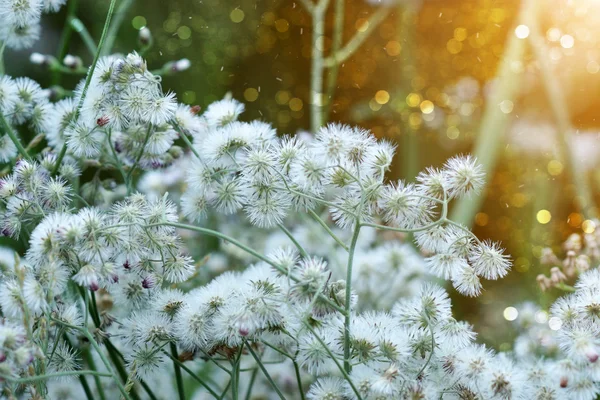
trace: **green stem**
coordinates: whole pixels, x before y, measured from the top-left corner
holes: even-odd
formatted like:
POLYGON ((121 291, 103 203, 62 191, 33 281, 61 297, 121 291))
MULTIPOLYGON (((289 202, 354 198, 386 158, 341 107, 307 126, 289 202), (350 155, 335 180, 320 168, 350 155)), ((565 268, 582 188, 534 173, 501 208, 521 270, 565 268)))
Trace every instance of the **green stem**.
POLYGON ((308 212, 326 231, 334 240, 339 245, 348 252, 348 247, 330 228, 319 216, 319 215, 315 213, 316 212, 309 208, 308 212))
MULTIPOLYGON (((94 360, 88 348, 86 348, 83 352, 85 358, 88 364, 92 370, 97 370, 97 368, 94 360)), ((106 398, 104 391, 103 386, 98 376, 94 376, 94 379, 97 390, 101 400, 105 400, 106 398)))
POLYGON ((324 62, 323 49, 325 41, 325 15, 329 0, 320 0, 313 8, 311 13, 313 33, 312 34, 312 51, 311 74, 310 96, 311 112, 310 116, 311 122, 311 131, 315 134, 324 122, 323 113, 323 84, 324 62))
POLYGON ((354 228, 353 235, 351 241, 348 258, 346 276, 345 301, 345 310, 344 333, 344 369, 347 373, 351 373, 350 354, 350 341, 351 319, 351 303, 352 275, 354 255, 360 232, 361 226, 360 219, 357 218, 354 228))
POLYGON ((0 76, 5 74, 4 59, 4 53, 6 45, 3 41, 0 41, 0 76))
POLYGON ((167 352, 163 350, 163 353, 167 355, 172 361, 185 371, 196 381, 208 391, 213 396, 218 399, 221 396, 215 392, 207 383, 195 374, 192 370, 185 366, 185 364, 180 361, 167 352))
POLYGON ((302 246, 295 238, 292 234, 282 223, 278 224, 279 227, 293 243, 296 247, 300 253, 303 258, 308 258, 309 256, 305 249, 302 246))
MULTIPOLYGON (((289 273, 283 267, 272 261, 272 260, 240 242, 235 239, 215 230, 179 223, 164 222, 160 223, 146 225, 147 227, 164 226, 171 226, 176 228, 194 231, 203 234, 219 238, 228 242, 272 266, 280 272, 284 274, 289 273)), ((338 306, 330 299, 322 295, 318 297, 337 311, 343 314, 345 313, 345 309, 338 306)))
MULTIPOLYGON (((58 51, 56 56, 57 60, 63 60, 66 55, 68 51, 69 44, 72 34, 72 30, 69 21, 75 17, 78 6, 78 0, 70 0, 68 3, 67 15, 66 20, 67 22, 64 27, 62 31, 58 47, 58 51)), ((51 80, 52 86, 59 85, 61 76, 60 71, 52 70, 52 78, 51 80)))
POLYGON ((356 396, 357 400, 362 400, 360 393, 354 384, 348 373, 345 369, 339 362, 336 356, 332 352, 326 344, 320 337, 313 328, 312 328, 308 322, 304 321, 305 326, 313 335, 321 345, 327 353, 332 361, 334 362, 344 378, 348 383, 352 390, 356 396))
POLYGON ((254 368, 252 372, 250 380, 246 393, 245 400, 251 400, 252 390, 258 374, 258 368, 254 368))
POLYGON ((118 36, 118 32, 120 28, 123 23, 125 17, 134 0, 123 0, 115 14, 113 23, 110 27, 109 33, 108 34, 105 48, 102 52, 103 56, 110 54, 114 48, 114 44, 115 40, 118 36))
POLYGON ((80 375, 78 378, 83 389, 88 400, 94 400, 94 397, 88 382, 87 381, 86 377, 84 375, 80 375))
POLYGON ((234 358, 231 362, 232 366, 232 372, 230 376, 232 400, 238 400, 239 390, 239 375, 241 354, 242 348, 240 348, 239 355, 234 358))
MULTIPOLYGON (((331 52, 334 54, 338 53, 342 45, 344 25, 345 0, 335 0, 334 15, 334 28, 332 40, 332 48, 331 52)), ((325 112, 324 119, 327 120, 333 104, 333 98, 337 81, 340 63, 335 63, 329 70, 327 74, 327 81, 326 92, 327 104, 325 112)))
POLYGON ((89 370, 81 370, 77 371, 67 371, 47 374, 43 375, 33 376, 21 378, 15 378, 4 374, 0 374, 0 378, 6 381, 17 383, 26 383, 46 380, 47 379, 58 377, 72 376, 83 375, 94 375, 98 376, 111 377, 112 375, 107 373, 103 373, 95 371, 89 370))
MULTIPOLYGON (((89 32, 85 26, 82 21, 74 17, 70 19, 69 24, 74 31, 78 33, 81 37, 86 47, 92 56, 96 55, 97 50, 97 46, 89 32)), ((62 59, 57 61, 62 62, 62 59)))
MULTIPOLYGON (((523 60, 525 56, 525 41, 514 34, 514 29, 510 29, 508 41, 503 59, 500 65, 495 84, 486 106, 481 120, 479 132, 473 153, 490 180, 489 176, 494 172, 503 147, 504 135, 511 119, 510 114, 504 113, 501 109, 500 104, 505 101, 510 101, 514 102, 521 86, 522 74, 518 74, 513 71, 513 65, 523 60)), ((484 196, 470 196, 459 199, 453 209, 451 219, 468 227, 472 226, 474 217, 483 204, 484 196)), ((531 1, 524 1, 516 24, 527 23, 528 15, 534 12, 531 1)))
POLYGON ((257 363, 260 369, 269 383, 278 395, 280 399, 285 400, 287 400, 285 398, 276 384, 264 366, 260 359, 251 347, 249 343, 245 342, 246 346, 250 353, 257 363))
POLYGON ((148 395, 151 400, 158 400, 152 390, 144 380, 139 380, 139 381, 141 385, 144 389, 148 395))
MULTIPOLYGON (((173 364, 174 366, 178 392, 179 398, 181 400, 185 400, 185 394, 182 376, 181 369, 178 364, 174 362, 173 364)), ((170 348, 173 360, 178 359, 177 347, 175 343, 170 343, 170 348)))
MULTIPOLYGON (((87 74, 83 88, 81 97, 76 108, 72 121, 77 121, 79 117, 80 111, 88 91, 96 66, 101 54, 102 49, 106 40, 107 33, 113 16, 115 7, 117 0, 111 0, 111 1, 97 50, 92 63, 87 74)), ((67 143, 65 142, 60 152, 53 170, 52 172, 54 176, 60 167, 67 150, 67 143)))
POLYGON ((368 27, 363 31, 358 31, 344 47, 323 60, 324 66, 328 68, 332 68, 336 65, 340 65, 355 53, 356 51, 376 28, 381 24, 390 13, 392 9, 390 7, 380 6, 377 10, 368 20, 368 27))
POLYGON ((145 148, 150 138, 152 129, 152 125, 149 125, 147 131, 145 138, 140 151, 136 158, 134 163, 128 173, 126 177, 127 194, 130 195, 133 187, 132 176, 144 153, 145 148))
POLYGON ((298 387, 300 394, 301 400, 305 400, 305 398, 304 389, 302 384, 301 373, 298 363, 293 358, 293 364, 295 372, 298 387))
POLYGON ((12 128, 6 120, 3 114, 0 111, 0 125, 2 129, 9 137, 23 158, 30 160, 31 158, 26 149, 24 148, 16 134, 12 128))
POLYGON ((571 137, 574 132, 569 113, 569 107, 559 81, 553 74, 549 58, 549 51, 544 38, 540 33, 538 13, 531 13, 530 19, 527 24, 530 28, 530 39, 533 52, 538 62, 542 78, 542 82, 545 88, 553 115, 557 124, 559 149, 563 160, 570 174, 571 180, 575 187, 576 193, 576 202, 585 217, 594 219, 598 217, 597 211, 594 206, 594 202, 587 175, 575 158, 573 151, 571 137))
MULTIPOLYGON (((116 375, 110 363, 93 337, 90 332, 86 329, 80 329, 80 330, 88 340, 92 346, 98 354, 106 368, 109 372, 113 379, 117 385, 121 393, 126 400, 131 400, 131 399, 124 386, 120 379, 116 375)), ((127 374, 125 378, 126 381, 127 374)))

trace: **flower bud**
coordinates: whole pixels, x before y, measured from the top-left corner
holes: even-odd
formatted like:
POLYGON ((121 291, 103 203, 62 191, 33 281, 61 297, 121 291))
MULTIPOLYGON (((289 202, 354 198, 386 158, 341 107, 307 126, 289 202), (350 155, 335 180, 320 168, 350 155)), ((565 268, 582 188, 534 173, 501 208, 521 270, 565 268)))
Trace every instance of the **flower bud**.
POLYGON ((81 59, 81 58, 69 54, 68 56, 67 54, 63 60, 63 63, 66 67, 74 70, 79 68, 82 67, 83 63, 81 59))
POLYGON ((40 53, 35 52, 30 55, 30 62, 37 65, 42 65, 48 63, 48 57, 40 53))
POLYGON ((143 27, 139 32, 138 37, 139 43, 143 46, 148 46, 152 41, 152 36, 151 32, 147 27, 143 27))

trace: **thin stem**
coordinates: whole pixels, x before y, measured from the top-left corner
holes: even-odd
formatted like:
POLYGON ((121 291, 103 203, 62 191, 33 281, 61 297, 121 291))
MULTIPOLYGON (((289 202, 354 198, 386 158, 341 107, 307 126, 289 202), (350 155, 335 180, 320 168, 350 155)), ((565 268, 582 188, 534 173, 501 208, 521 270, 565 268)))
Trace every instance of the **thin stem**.
MULTIPOLYGON (((92 370, 97 370, 97 368, 95 364, 95 362, 88 348, 86 348, 83 352, 86 360, 89 366, 92 370)), ((106 398, 104 391, 103 386, 99 378, 99 376, 94 376, 94 379, 97 390, 101 400, 105 400, 106 398)))
POLYGON ((258 374, 258 368, 254 368, 252 372, 250 380, 246 393, 245 400, 249 400, 251 399, 252 391, 254 384, 258 374))
POLYGON ((0 42, 0 75, 4 75, 5 74, 4 59, 4 53, 6 46, 5 42, 1 41, 0 42))
POLYGON ((111 53, 113 49, 115 40, 118 36, 118 32, 124 20, 126 15, 134 0, 123 0, 119 6, 114 16, 114 22, 110 27, 109 32, 107 36, 106 45, 102 53, 103 56, 107 55, 111 53))
MULTIPOLYGON (((181 370, 180 366, 174 362, 174 367, 176 379, 179 398, 181 400, 185 400, 185 394, 181 370)), ((173 360, 178 359, 177 347, 175 343, 170 343, 170 348, 173 360)))
POLYGON ((343 48, 323 60, 325 67, 331 68, 342 63, 352 56, 356 51, 364 42, 369 36, 390 13, 392 8, 383 6, 378 8, 378 10, 369 17, 367 24, 367 28, 363 31, 358 31, 343 48))
POLYGON ((293 243, 296 247, 300 253, 303 258, 308 258, 309 256, 305 249, 302 246, 295 238, 292 234, 283 224, 279 223, 278 225, 279 227, 293 243))
MULTIPOLYGON (((113 16, 117 0, 111 0, 111 1, 97 50, 86 77, 81 96, 74 114, 72 121, 77 121, 79 117, 80 111, 87 94, 96 66, 101 54, 102 49, 106 40, 107 33, 113 16)), ((53 170, 52 172, 54 176, 59 168, 66 153, 67 147, 67 143, 65 142, 60 152, 53 170)))
POLYGON ((80 330, 88 340, 100 357, 102 361, 117 385, 121 393, 126 400, 130 400, 131 399, 124 386, 120 379, 116 375, 110 363, 93 337, 87 329, 80 329, 80 330))
MULTIPOLYGON (((92 56, 96 55, 97 50, 97 46, 89 32, 85 26, 82 21, 74 17, 70 19, 69 24, 75 32, 77 32, 81 37, 86 47, 92 56)), ((62 60, 58 60, 59 62, 62 60)))
POLYGON ((436 343, 435 342, 435 337, 434 333, 433 328, 430 323, 430 325, 429 326, 432 340, 431 341, 431 351, 427 360, 417 375, 416 379, 420 379, 419 378, 431 361, 436 343))
POLYGON ((269 383, 278 395, 282 400, 286 400, 285 398, 276 384, 264 366, 260 359, 251 347, 249 343, 245 342, 246 346, 250 353, 257 363, 262 372, 269 383))
MULTIPOLYGON (((56 56, 56 60, 63 60, 67 53, 69 45, 70 40, 72 36, 72 30, 69 21, 75 17, 78 6, 79 0, 70 0, 68 3, 67 15, 66 20, 67 22, 64 27, 62 31, 56 56)), ((51 81, 53 86, 58 85, 60 81, 61 76, 60 71, 54 70, 52 73, 52 77, 51 81)))
POLYGON ((346 381, 347 381, 352 390, 356 396, 358 400, 362 400, 362 396, 360 394, 349 375, 346 371, 344 367, 340 364, 337 358, 325 343, 311 326, 308 322, 304 321, 305 326, 313 335, 325 350, 329 356, 332 361, 334 362, 346 381))
POLYGON ((150 398, 152 400, 158 400, 152 390, 144 380, 139 380, 139 381, 141 385, 144 389, 150 398))
POLYGON ((306 8, 309 13, 312 13, 314 9, 315 5, 313 4, 311 0, 300 0, 300 3, 306 8))
POLYGON ((87 381, 86 377, 84 375, 80 375, 78 378, 83 389, 87 399, 90 400, 94 400, 94 397, 88 382, 87 381))
POLYGON ((308 212, 326 231, 334 240, 339 245, 348 252, 348 247, 330 228, 312 209, 309 209, 308 212))
POLYGON ((30 160, 31 158, 26 149, 24 148, 16 134, 12 128, 6 120, 3 114, 0 111, 0 125, 2 129, 9 137, 23 158, 30 160))
POLYGON ((540 33, 540 29, 538 21, 538 13, 531 13, 528 25, 530 29, 529 37, 533 52, 538 62, 542 78, 542 82, 545 88, 553 115, 557 124, 559 150, 570 174, 571 180, 575 187, 576 195, 576 202, 586 218, 597 218, 597 212, 594 206, 593 196, 591 192, 587 174, 575 158, 572 146, 571 137, 574 131, 569 113, 569 108, 559 81, 553 74, 550 63, 549 51, 544 38, 540 33))
POLYGON ((238 400, 239 392, 239 383, 240 363, 243 347, 240 347, 238 354, 231 362, 232 366, 231 376, 230 374, 231 380, 230 379, 231 386, 232 400, 238 400))
POLYGON ((0 374, 0 378, 6 381, 17 383, 24 383, 40 381, 46 380, 51 378, 60 377, 70 376, 85 375, 94 375, 98 376, 111 377, 112 375, 108 373, 103 373, 91 370, 80 370, 78 371, 66 371, 35 376, 26 377, 22 378, 15 378, 4 374, 0 374))
MULTIPOLYGON (((510 29, 505 52, 497 74, 496 82, 486 103, 473 153, 487 175, 491 175, 495 169, 502 150, 504 138, 511 116, 501 110, 500 104, 505 101, 514 101, 519 91, 523 75, 515 73, 513 69, 514 64, 524 60, 525 54, 526 42, 515 35, 514 30, 510 29)), ((473 225, 475 215, 481 207, 484 196, 471 196, 459 199, 452 210, 451 219, 469 227, 473 225)), ((528 19, 527 15, 535 12, 532 1, 523 1, 521 9, 516 24, 526 24, 528 19)))
MULTIPOLYGON (((337 54, 342 45, 344 25, 345 0, 335 0, 334 13, 334 27, 332 41, 332 54, 337 54)), ((324 118, 327 119, 332 107, 335 88, 337 81, 340 63, 335 63, 329 70, 327 74, 327 80, 326 93, 327 103, 324 118)))
MULTIPOLYGON (((146 225, 146 227, 165 226, 171 226, 176 228, 189 230, 210 236, 216 237, 225 240, 248 253, 272 266, 280 272, 284 274, 289 273, 284 268, 267 257, 261 254, 233 238, 217 231, 205 228, 179 223, 164 222, 160 223, 146 225)), ((330 299, 321 294, 318 296, 331 307, 340 313, 345 314, 345 309, 340 307, 330 299)), ((291 277, 296 280, 298 278, 291 277)))
POLYGON ((323 85, 324 61, 323 50, 325 39, 325 15, 329 0, 320 0, 313 8, 311 13, 313 33, 311 72, 310 98, 311 110, 310 119, 311 117, 311 128, 312 132, 316 132, 321 127, 324 122, 323 113, 323 85))
POLYGON ((161 351, 165 354, 177 365, 182 369, 187 372, 190 376, 192 378, 196 381, 202 386, 212 395, 217 399, 221 396, 217 393, 205 382, 183 363, 164 350, 161 351))
POLYGON ((141 149, 134 162, 126 177, 126 181, 125 183, 127 187, 127 191, 128 195, 131 194, 132 188, 132 176, 144 153, 145 148, 150 138, 152 129, 152 125, 149 125, 141 149))
POLYGON ((301 400, 305 400, 304 388, 303 387, 301 378, 301 374, 299 366, 295 359, 292 359, 295 372, 297 382, 299 391, 300 392, 301 400))
MULTIPOLYGON (((351 304, 352 274, 354 255, 360 232, 361 226, 360 219, 357 218, 355 223, 353 235, 351 241, 348 258, 346 276, 345 301, 345 307, 344 336, 344 369, 347 373, 351 373, 350 354, 350 341, 351 319, 351 304)), ((361 199, 361 209, 363 202, 361 199)))
POLYGON ((170 121, 171 125, 178 131, 180 137, 186 144, 189 148, 192 153, 201 161, 203 161, 201 157, 190 141, 186 134, 186 132, 174 121, 170 121))

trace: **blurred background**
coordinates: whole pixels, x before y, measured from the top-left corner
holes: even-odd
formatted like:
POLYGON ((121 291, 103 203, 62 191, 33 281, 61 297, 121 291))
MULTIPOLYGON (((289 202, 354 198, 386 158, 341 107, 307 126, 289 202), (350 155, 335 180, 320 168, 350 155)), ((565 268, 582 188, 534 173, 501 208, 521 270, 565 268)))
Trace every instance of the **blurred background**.
MULTIPOLYGON (((504 309, 541 296, 534 277, 548 271, 538 263, 542 248, 550 246, 560 255, 562 243, 571 232, 594 231, 595 223, 577 207, 575 187, 560 149, 558 122, 540 71, 540 61, 529 39, 535 28, 543 42, 543 55, 550 68, 552 84, 560 86, 559 107, 568 112, 569 140, 574 152, 574 159, 593 192, 600 181, 600 142, 598 114, 600 81, 600 0, 544 0, 526 22, 522 20, 526 4, 516 0, 428 0, 399 3, 377 27, 369 27, 369 18, 380 6, 361 0, 346 0, 343 39, 346 44, 355 34, 372 30, 367 39, 340 67, 328 120, 360 125, 398 144, 397 158, 390 177, 412 180, 423 167, 441 165, 449 156, 491 146, 497 153, 482 204, 477 204, 470 219, 479 237, 502 241, 514 262, 514 269, 505 280, 484 283, 485 292, 475 300, 452 293, 462 318, 474 324, 481 340, 502 349, 510 345, 498 339, 510 340, 504 309), (505 60, 507 74, 497 76, 505 60), (508 95, 499 98, 491 95, 494 90, 508 95)), ((155 44, 145 55, 152 70, 160 68, 169 61, 186 58, 193 64, 189 70, 163 79, 163 89, 175 91, 180 101, 203 107, 229 93, 246 104, 245 120, 261 119, 274 125, 280 133, 295 133, 309 128, 309 101, 312 19, 300 3, 292 0, 137 0, 121 15, 124 19, 115 42, 115 50, 126 53, 137 48, 138 31, 145 26, 151 30, 155 44)), ((55 55, 67 11, 44 18, 43 38, 29 51, 6 55, 6 73, 13 76, 29 75, 47 87, 50 83, 47 73, 28 61, 32 51, 55 55)), ((106 0, 81 0, 77 14, 94 38, 99 38, 108 5, 106 0)), ((327 55, 332 45, 333 6, 327 15, 323 50, 327 55)), ((73 39, 68 53, 81 55, 86 66, 92 61, 79 37, 73 39)), ((80 77, 66 77, 61 84, 66 89, 72 89, 80 77)), ((543 293, 544 304, 561 293, 543 293)))

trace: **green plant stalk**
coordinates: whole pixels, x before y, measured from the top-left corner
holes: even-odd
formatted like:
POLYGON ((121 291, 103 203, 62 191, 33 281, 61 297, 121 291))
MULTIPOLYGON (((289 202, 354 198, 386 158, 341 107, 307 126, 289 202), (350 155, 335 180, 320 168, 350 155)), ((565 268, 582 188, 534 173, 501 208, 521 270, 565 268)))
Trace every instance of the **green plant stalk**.
POLYGON ((118 32, 130 7, 133 5, 134 0, 123 0, 119 6, 116 12, 114 17, 114 21, 110 28, 107 38, 106 45, 104 49, 101 54, 104 56, 108 55, 113 50, 115 41, 118 35, 118 32))
POLYGON ((0 378, 6 381, 16 383, 25 383, 41 381, 57 377, 73 376, 82 375, 92 375, 109 377, 113 376, 111 374, 88 370, 78 370, 76 371, 66 371, 35 376, 26 377, 22 378, 16 378, 2 374, 0 374, 0 378))
POLYGON ((345 369, 339 362, 335 356, 324 342, 310 325, 307 321, 304 321, 304 325, 313 335, 325 350, 333 362, 334 362, 344 378, 348 383, 352 390, 356 396, 357 400, 362 400, 360 393, 354 384, 348 373, 347 373, 345 369))
POLYGON ((305 249, 303 247, 296 239, 293 235, 283 224, 279 223, 278 226, 292 242, 295 246, 303 258, 308 258, 309 256, 305 249))
POLYGON ((305 400, 305 396, 302 382, 300 369, 298 364, 295 359, 292 359, 293 364, 297 382, 299 391, 300 392, 301 400, 305 400))
POLYGON ((90 54, 93 56, 97 53, 97 46, 89 32, 85 26, 82 21, 74 17, 70 19, 69 24, 73 30, 79 34, 83 41, 90 54))
POLYGON ((252 390, 258 374, 258 368, 255 368, 252 372, 250 380, 246 393, 245 400, 251 400, 252 390))
MULTIPOLYGON (((489 180, 491 175, 495 169, 501 152, 505 132, 511 119, 510 115, 501 111, 500 104, 504 101, 514 101, 518 93, 522 76, 513 72, 512 65, 524 59, 526 47, 526 41, 516 37, 512 28, 509 33, 505 54, 498 71, 498 77, 483 114, 478 135, 474 149, 473 154, 481 165, 489 180)), ((472 227, 474 217, 480 208, 484 200, 484 196, 471 196, 458 199, 449 218, 467 227, 472 227)), ((533 13, 532 1, 525 1, 520 11, 517 24, 526 23, 529 14, 533 13)))
POLYGON ((30 160, 31 158, 26 149, 24 148, 16 134, 12 128, 5 119, 4 115, 0 111, 0 125, 2 129, 9 137, 23 158, 30 160))
POLYGON ((242 348, 240 348, 239 354, 231 361, 232 369, 230 377, 232 400, 238 400, 239 392, 239 377, 240 363, 242 348))
POLYGON ((4 53, 6 45, 3 41, 0 41, 0 76, 5 74, 4 57, 4 53))
POLYGON ((80 375, 78 378, 83 389, 87 399, 90 400, 94 400, 94 397, 88 382, 87 381, 86 377, 84 375, 80 375))
POLYGON ((326 68, 331 68, 341 64, 353 55, 369 36, 385 19, 390 13, 392 9, 389 7, 381 6, 369 18, 367 27, 363 32, 358 32, 349 40, 345 46, 335 53, 333 53, 323 61, 326 68))
MULTIPOLYGON (((57 60, 63 60, 67 53, 70 40, 72 36, 72 32, 71 27, 69 22, 71 18, 75 17, 78 6, 79 0, 70 0, 68 3, 66 22, 65 26, 62 31, 58 47, 58 51, 56 55, 57 60)), ((60 71, 53 70, 51 77, 52 86, 59 84, 61 76, 60 71)))
POLYGON ((545 40, 541 35, 537 15, 531 15, 528 24, 530 28, 530 40, 532 49, 539 66, 542 78, 542 82, 546 91, 552 112, 557 124, 558 136, 558 142, 562 160, 564 161, 570 174, 571 182, 574 184, 576 193, 576 202, 583 215, 587 218, 597 218, 598 216, 594 203, 593 197, 586 172, 582 170, 575 157, 571 143, 570 137, 574 132, 570 117, 568 105, 558 79, 554 76, 548 57, 549 52, 545 40))
MULTIPOLYGON (((338 53, 342 45, 343 39, 344 22, 345 4, 345 0, 335 0, 334 11, 334 27, 332 41, 332 48, 331 52, 334 54, 338 53)), ((338 77, 340 63, 336 63, 327 71, 326 102, 326 109, 324 112, 324 120, 327 120, 333 104, 333 98, 338 77)))
POLYGON ((176 364, 182 369, 188 373, 191 377, 207 390, 212 395, 217 399, 221 396, 215 392, 210 386, 199 377, 190 369, 187 367, 180 361, 167 352, 163 350, 163 354, 164 353, 176 364))
POLYGON ((323 49, 325 36, 325 16, 329 0, 319 0, 318 4, 314 6, 311 13, 312 19, 312 26, 313 30, 312 35, 313 40, 311 66, 310 103, 311 107, 310 120, 310 126, 313 133, 317 132, 324 122, 323 113, 323 86, 324 60, 323 49))
MULTIPOLYGON (((102 33, 94 59, 88 71, 82 92, 82 94, 77 106, 73 120, 76 121, 79 117, 80 111, 86 96, 98 61, 100 57, 102 49, 106 40, 107 34, 114 12, 117 0, 111 0, 104 25, 102 33)), ((55 175, 60 167, 67 150, 67 143, 65 142, 56 161, 52 174, 55 175)))
POLYGON ((126 400, 130 400, 131 398, 125 389, 122 382, 116 375, 110 363, 93 337, 90 332, 86 329, 80 329, 80 330, 88 340, 92 346, 98 354, 105 366, 113 378, 119 389, 121 393, 126 400))
MULTIPOLYGON (((415 6, 405 5, 403 10, 398 15, 398 41, 402 44, 401 53, 400 94, 403 98, 409 94, 412 90, 412 83, 416 70, 415 61, 416 57, 415 53, 416 43, 416 11, 415 6)), ((406 180, 413 181, 419 171, 419 140, 418 131, 410 126, 407 120, 404 120, 402 126, 403 145, 402 154, 404 162, 403 169, 403 175, 406 180)))
MULTIPOLYGON (((85 359, 89 366, 92 370, 97 370, 97 368, 94 360, 88 348, 81 352, 83 352, 85 359)), ((106 397, 104 391, 103 386, 98 376, 94 376, 95 384, 99 395, 101 400, 106 400, 106 397)))
MULTIPOLYGON (((261 254, 233 238, 223 234, 217 231, 196 226, 178 223, 159 223, 147 225, 147 227, 160 226, 171 226, 176 228, 189 230, 210 236, 212 236, 227 241, 232 244, 248 253, 272 266, 282 273, 287 274, 287 271, 267 257, 261 254)), ((337 305, 330 299, 324 296, 319 297, 330 306, 340 313, 345 314, 345 310, 337 305)))
MULTIPOLYGON (((174 362, 173 364, 176 378, 178 393, 180 400, 186 400, 185 394, 182 375, 180 366, 174 362)), ((170 344, 170 348, 173 359, 178 359, 177 347, 175 343, 171 342, 170 344)))
MULTIPOLYGON (((350 351, 350 341, 351 319, 351 301, 352 279, 352 275, 354 255, 360 232, 361 226, 361 220, 357 217, 351 242, 349 252, 347 266, 346 277, 345 300, 344 341, 344 371, 349 374, 351 371, 351 365, 350 360, 351 356, 350 351)), ((361 209, 363 202, 361 199, 361 209)))
MULTIPOLYGON (((125 368, 121 362, 123 358, 119 351, 114 346, 108 337, 104 343, 110 359, 117 370, 119 376, 123 382, 127 382, 128 378, 128 374, 125 368)), ((88 292, 84 290, 84 299, 90 299, 86 300, 86 304, 89 303, 90 313, 94 322, 94 324, 98 329, 100 326, 100 316, 97 308, 97 304, 94 291, 89 290, 90 296, 88 296, 88 292)), ((139 399, 135 388, 131 388, 131 396, 135 399, 139 399)), ((116 375, 115 379, 119 379, 116 375)), ((119 384, 121 384, 120 379, 119 384)))
POLYGON ((319 215, 315 213, 312 209, 309 209, 308 212, 319 224, 320 226, 324 228, 327 233, 332 237, 337 244, 347 251, 349 250, 347 245, 339 238, 319 216, 319 215))
POLYGON ((145 138, 140 151, 136 158, 134 163, 128 173, 126 177, 125 183, 127 187, 127 195, 131 194, 133 187, 133 174, 139 163, 144 153, 147 144, 150 138, 152 129, 152 125, 149 125, 145 138))
POLYGON ((282 394, 276 383, 275 383, 270 375, 264 366, 261 360, 254 351, 248 343, 246 341, 246 346, 250 353, 257 363, 264 376, 275 391, 281 400, 286 400, 285 396, 282 394))

